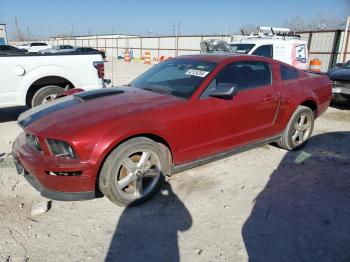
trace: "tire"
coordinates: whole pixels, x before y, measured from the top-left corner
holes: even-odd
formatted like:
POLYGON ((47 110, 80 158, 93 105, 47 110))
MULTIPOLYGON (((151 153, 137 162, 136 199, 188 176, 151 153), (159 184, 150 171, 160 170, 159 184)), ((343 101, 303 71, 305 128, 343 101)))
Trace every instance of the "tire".
POLYGON ((303 106, 298 106, 295 112, 294 112, 280 138, 276 141, 277 145, 289 151, 299 149, 305 145, 305 144, 311 136, 313 130, 314 124, 314 112, 310 108, 303 106))
POLYGON ((60 96, 64 93, 64 89, 58 86, 52 85, 48 86, 43 87, 36 91, 31 101, 31 106, 34 107, 39 105, 44 104, 51 101, 60 96))
POLYGON ((102 167, 99 179, 99 187, 102 193, 110 200, 114 203, 120 206, 133 206, 138 205, 152 198, 158 191, 160 187, 165 181, 165 176, 170 168, 170 163, 165 150, 157 142, 145 137, 137 137, 126 141, 117 147, 109 154, 102 167))

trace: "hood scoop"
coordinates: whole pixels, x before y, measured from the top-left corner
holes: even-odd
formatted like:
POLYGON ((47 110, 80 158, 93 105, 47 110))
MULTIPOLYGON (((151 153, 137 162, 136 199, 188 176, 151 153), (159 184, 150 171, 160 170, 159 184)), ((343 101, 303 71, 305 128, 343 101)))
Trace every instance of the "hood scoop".
POLYGON ((85 101, 102 97, 108 96, 121 94, 125 92, 125 91, 120 89, 114 88, 103 88, 105 89, 100 89, 82 92, 80 93, 74 94, 74 98, 81 101, 85 101))

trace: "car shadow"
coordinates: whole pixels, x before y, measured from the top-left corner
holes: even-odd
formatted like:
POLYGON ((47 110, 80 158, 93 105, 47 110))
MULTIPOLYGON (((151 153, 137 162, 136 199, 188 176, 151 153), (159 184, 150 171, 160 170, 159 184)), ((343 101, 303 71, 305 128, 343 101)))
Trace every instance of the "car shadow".
POLYGON ((30 108, 23 106, 20 107, 0 108, 0 123, 14 121, 16 121, 19 115, 30 108))
POLYGON ((314 136, 303 149, 292 152, 288 152, 272 175, 264 190, 257 196, 251 214, 243 226, 242 233, 246 249, 251 262, 264 261, 272 262, 277 261, 350 261, 350 132, 333 132, 314 136))
POLYGON ((170 184, 166 183, 162 188, 158 196, 153 200, 136 207, 126 207, 119 220, 106 257, 106 261, 131 261, 135 262, 142 261, 179 261, 178 231, 187 231, 192 225, 192 218, 189 212, 183 203, 174 193, 171 188, 170 184))

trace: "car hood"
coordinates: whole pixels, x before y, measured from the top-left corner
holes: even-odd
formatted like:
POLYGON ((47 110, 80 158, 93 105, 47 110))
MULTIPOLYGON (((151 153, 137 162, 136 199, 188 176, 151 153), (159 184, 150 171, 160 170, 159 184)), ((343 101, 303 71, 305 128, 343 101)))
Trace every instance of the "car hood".
POLYGON ((350 69, 342 68, 336 68, 329 70, 327 74, 328 74, 329 78, 336 80, 341 80, 350 81, 350 69))
POLYGON ((107 88, 84 92, 61 98, 47 104, 41 105, 25 112, 20 115, 18 119, 18 124, 25 129, 36 134, 40 133, 45 136, 53 136, 58 138, 65 134, 70 133, 90 127, 99 125, 106 126, 110 123, 115 121, 130 114, 138 113, 141 114, 146 111, 157 109, 172 103, 178 103, 184 101, 183 99, 140 89, 131 87, 121 87, 117 88, 107 88))

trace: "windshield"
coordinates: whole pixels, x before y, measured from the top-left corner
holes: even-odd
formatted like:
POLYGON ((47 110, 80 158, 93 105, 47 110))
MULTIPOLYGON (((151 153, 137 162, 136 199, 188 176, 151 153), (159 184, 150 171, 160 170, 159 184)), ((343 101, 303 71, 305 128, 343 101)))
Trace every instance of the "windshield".
POLYGON ((129 84, 132 86, 143 89, 168 95, 171 95, 187 99, 191 96, 207 76, 215 67, 217 63, 191 60, 179 60, 169 60, 156 65, 138 77, 129 84))
POLYGON ((248 54, 252 48, 256 45, 254 44, 230 44, 230 45, 232 48, 234 53, 244 54, 248 54))

